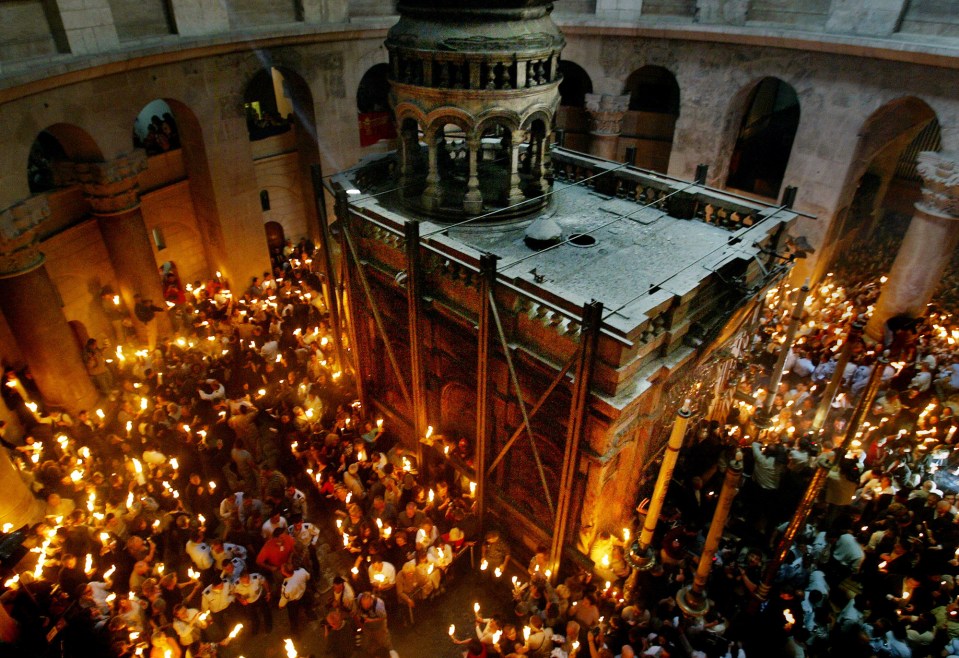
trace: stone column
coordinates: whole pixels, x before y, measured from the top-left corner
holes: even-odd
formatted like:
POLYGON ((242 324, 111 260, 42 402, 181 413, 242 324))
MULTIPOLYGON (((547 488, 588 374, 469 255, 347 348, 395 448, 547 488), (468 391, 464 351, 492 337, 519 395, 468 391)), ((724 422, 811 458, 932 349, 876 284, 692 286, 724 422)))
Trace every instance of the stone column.
MULTIPOLYGON (((68 168, 73 180, 81 184, 92 214, 96 219, 118 282, 120 293, 128 309, 133 310, 135 306, 134 296, 138 294, 158 307, 165 308, 162 286, 150 238, 141 210, 139 195, 138 175, 147 167, 145 152, 138 150, 109 162, 93 163, 71 163, 68 168)), ((158 313, 154 321, 160 336, 169 333, 170 323, 166 313, 158 313)), ((139 322, 134 322, 139 334, 147 329, 139 322)), ((140 335, 141 340, 146 340, 146 335, 140 335)))
POLYGON ((925 152, 919 154, 917 168, 922 178, 922 199, 915 204, 915 212, 865 332, 869 337, 878 340, 882 338, 886 321, 898 315, 921 316, 935 291, 959 241, 959 153, 925 152))
POLYGON ((506 202, 507 206, 512 206, 525 200, 525 196, 522 191, 520 186, 521 180, 519 172, 519 156, 521 145, 524 140, 524 131, 516 129, 512 131, 510 137, 510 163, 509 186, 507 191, 506 202))
MULTIPOLYGON (((72 413, 95 405, 98 397, 84 365, 76 340, 63 312, 59 295, 44 266, 44 256, 39 250, 38 235, 41 222, 48 217, 50 212, 45 197, 33 197, 0 213, 0 308, 46 403, 63 408, 72 413)), ((5 480, 0 474, 0 484, 5 480)))
POLYGON ((481 138, 467 139, 467 153, 469 168, 469 176, 467 182, 467 191, 464 198, 464 209, 467 213, 478 214, 482 212, 483 200, 480 188, 478 173, 478 162, 482 147, 481 138))
POLYGON ((426 135, 426 139, 428 146, 428 174, 426 180, 426 187, 421 198, 421 205, 428 210, 432 210, 439 207, 441 198, 438 149, 440 148, 440 137, 435 130, 426 135))
POLYGON ((619 137, 622 127, 622 121, 629 104, 629 95, 616 96, 601 94, 586 94, 586 109, 589 120, 590 145, 589 150, 590 154, 609 160, 616 160, 619 137))

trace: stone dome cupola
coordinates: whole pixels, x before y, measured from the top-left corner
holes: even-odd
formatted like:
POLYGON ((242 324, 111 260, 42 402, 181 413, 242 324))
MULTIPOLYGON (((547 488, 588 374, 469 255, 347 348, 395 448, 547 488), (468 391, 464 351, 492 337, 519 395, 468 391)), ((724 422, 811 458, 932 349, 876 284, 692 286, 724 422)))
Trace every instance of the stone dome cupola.
POLYGON ((400 137, 398 174, 404 202, 411 210, 439 219, 453 220, 489 213, 489 222, 529 216, 546 206, 551 185, 549 151, 555 113, 559 103, 559 59, 565 40, 551 18, 552 2, 541 0, 476 0, 462 4, 429 0, 405 0, 399 3, 400 21, 390 29, 386 42, 390 58, 391 100, 400 137))

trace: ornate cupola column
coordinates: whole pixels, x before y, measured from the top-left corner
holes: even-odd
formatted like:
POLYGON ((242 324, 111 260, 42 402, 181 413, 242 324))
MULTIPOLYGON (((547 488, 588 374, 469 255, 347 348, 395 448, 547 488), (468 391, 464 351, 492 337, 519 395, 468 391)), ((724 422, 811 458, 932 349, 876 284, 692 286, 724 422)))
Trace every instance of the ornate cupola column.
POLYGON ((524 141, 525 131, 518 129, 511 131, 510 152, 510 168, 508 194, 506 200, 507 206, 513 206, 525 200, 525 196, 520 187, 521 180, 519 172, 519 159, 521 146, 524 141))
POLYGON ((589 151, 592 155, 609 160, 616 160, 618 143, 622 128, 622 122, 629 105, 629 95, 616 96, 601 94, 586 94, 586 110, 589 120, 589 127, 590 141, 589 151))
POLYGON ((424 135, 428 146, 428 172, 426 180, 426 187, 421 198, 421 204, 424 209, 433 210, 439 208, 441 197, 439 166, 439 149, 443 143, 442 131, 432 130, 424 135))
POLYGON ((96 404, 98 396, 85 368, 76 339, 63 312, 61 299, 44 265, 45 257, 39 250, 40 225, 51 214, 45 197, 32 197, 23 202, 0 212, 0 307, 45 402, 73 413, 96 404))
MULTIPOLYGON (((93 215, 96 219, 119 285, 120 293, 128 309, 133 309, 135 305, 134 296, 138 294, 158 307, 165 308, 162 286, 149 234, 141 210, 138 176, 147 166, 145 152, 138 150, 107 162, 83 163, 68 163, 64 168, 64 175, 70 182, 79 183, 93 215)), ((161 336, 170 332, 170 323, 166 313, 157 313, 154 326, 161 336)), ((139 322, 135 322, 141 340, 154 341, 146 336, 147 329, 139 322)))
POLYGON ((939 285, 942 275, 959 243, 959 154, 938 152, 921 152, 918 157, 917 169, 922 179, 922 199, 915 204, 915 212, 865 332, 870 337, 879 341, 883 336, 886 320, 901 315, 920 317, 925 313, 926 306, 939 285))
POLYGON ((467 191, 464 197, 464 209, 467 213, 474 214, 481 214, 483 206, 483 200, 480 188, 478 169, 478 163, 482 146, 480 137, 472 137, 467 140, 467 152, 469 171, 467 182, 467 191))

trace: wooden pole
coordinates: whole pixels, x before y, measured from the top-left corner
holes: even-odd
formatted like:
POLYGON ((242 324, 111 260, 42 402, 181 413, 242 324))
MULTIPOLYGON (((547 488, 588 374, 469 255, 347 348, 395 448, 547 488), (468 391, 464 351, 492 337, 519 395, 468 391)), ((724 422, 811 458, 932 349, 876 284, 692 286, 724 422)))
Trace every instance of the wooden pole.
POLYGON ((846 366, 850 360, 854 343, 858 341, 864 332, 865 324, 858 318, 851 325, 839 355, 833 376, 828 384, 815 414, 811 429, 816 434, 822 429, 828 414, 830 407, 841 384, 846 366))

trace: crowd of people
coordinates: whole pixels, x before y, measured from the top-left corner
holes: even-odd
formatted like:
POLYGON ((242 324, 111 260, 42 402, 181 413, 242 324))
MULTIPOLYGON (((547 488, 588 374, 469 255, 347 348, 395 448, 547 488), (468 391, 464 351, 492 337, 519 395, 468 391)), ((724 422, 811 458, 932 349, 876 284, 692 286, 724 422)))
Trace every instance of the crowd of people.
POLYGON ((475 606, 467 628, 450 626, 436 655, 492 656, 749 658, 771 656, 922 657, 959 655, 959 614, 955 578, 959 571, 959 457, 954 454, 959 367, 958 334, 948 313, 934 308, 920 321, 893 320, 882 344, 854 337, 849 364, 837 375, 837 361, 854 320, 868 317, 884 280, 861 277, 844 286, 832 274, 810 292, 793 345, 783 346, 797 290, 785 284, 767 296, 756 330, 742 352, 722 419, 708 414, 691 424, 654 538, 655 562, 651 569, 635 569, 636 536, 644 521, 642 504, 635 522, 617 533, 600 532, 586 564, 567 560, 553 575, 547 547, 539 547, 528 563, 512 556, 510 537, 476 519, 469 444, 448 437, 414 451, 396 441, 383 421, 357 403, 347 364, 338 363, 310 243, 304 241, 275 254, 275 268, 235 295, 219 277, 167 297, 176 332, 151 350, 123 344, 105 352, 95 342, 87 350, 105 366, 96 385, 114 401, 74 417, 44 408, 28 377, 8 369, 3 379, 4 400, 26 430, 23 441, 2 440, 25 480, 46 504, 46 520, 28 528, 29 559, 3 584, 0 600, 17 625, 16 649, 41 654, 52 641, 68 655, 105 656, 233 655, 282 627, 293 642, 321 628, 329 656, 387 656, 393 650, 390 627, 436 625, 444 594, 470 566, 495 602, 475 606), (745 475, 707 584, 710 609, 699 617, 683 615, 676 594, 691 583, 726 471, 740 461, 745 475), (779 541, 814 471, 831 466, 824 492, 777 573, 767 573, 779 541), (876 367, 882 383, 845 455, 838 455, 854 407, 876 367), (771 391, 771 373, 782 350, 788 349, 782 381, 771 391), (838 375, 842 382, 834 399, 822 401, 827 384, 838 375), (769 409, 769 422, 756 423, 759 409, 769 409), (821 425, 815 420, 820 406, 829 411, 821 425))

